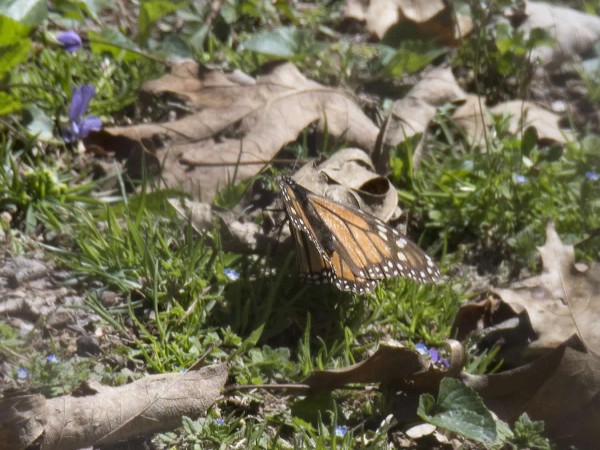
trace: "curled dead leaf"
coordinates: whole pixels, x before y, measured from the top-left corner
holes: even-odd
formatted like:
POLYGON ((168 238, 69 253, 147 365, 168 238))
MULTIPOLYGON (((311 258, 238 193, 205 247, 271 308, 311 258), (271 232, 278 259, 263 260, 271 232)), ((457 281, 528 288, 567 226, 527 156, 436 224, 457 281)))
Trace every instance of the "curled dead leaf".
POLYGON ((314 372, 303 382, 314 390, 338 389, 352 383, 385 383, 395 389, 420 392, 436 390, 441 379, 447 376, 457 376, 463 368, 465 360, 464 350, 461 344, 455 341, 447 341, 449 352, 449 367, 445 368, 436 366, 432 362, 416 351, 400 344, 381 344, 374 354, 364 361, 345 368, 327 370, 314 372))
POLYGON ((304 166, 293 175, 294 180, 311 191, 346 205, 360 209, 387 222, 391 218, 399 216, 397 209, 398 197, 395 188, 388 179, 377 174, 370 157, 364 151, 354 148, 340 150, 318 165, 308 164, 304 166))

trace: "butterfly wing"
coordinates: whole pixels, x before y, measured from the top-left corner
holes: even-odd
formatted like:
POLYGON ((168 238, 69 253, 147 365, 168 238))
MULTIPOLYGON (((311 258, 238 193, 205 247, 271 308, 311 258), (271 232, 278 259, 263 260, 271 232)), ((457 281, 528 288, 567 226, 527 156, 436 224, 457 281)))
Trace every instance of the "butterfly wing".
POLYGON ((331 282, 332 273, 329 262, 325 259, 323 255, 319 253, 315 245, 311 242, 306 233, 302 233, 292 226, 291 229, 292 235, 295 242, 295 251, 300 271, 300 278, 305 281, 319 284, 323 282, 331 282))
POLYGON ((410 278, 418 282, 429 283, 436 281, 439 277, 439 271, 433 261, 415 244, 395 229, 388 226, 383 221, 360 210, 347 207, 323 197, 312 194, 309 198, 316 212, 332 235, 334 252, 339 254, 356 276, 372 280, 378 280, 398 276, 410 278))
POLYGON ((439 272, 431 259, 417 246, 396 230, 388 226, 382 221, 357 209, 347 207, 336 202, 315 194, 298 185, 288 177, 282 177, 279 181, 286 210, 290 219, 290 226, 296 245, 296 252, 303 277, 308 281, 315 282, 327 281, 334 284, 341 290, 361 293, 371 290, 379 280, 400 275, 422 282, 432 282, 439 276, 439 272))

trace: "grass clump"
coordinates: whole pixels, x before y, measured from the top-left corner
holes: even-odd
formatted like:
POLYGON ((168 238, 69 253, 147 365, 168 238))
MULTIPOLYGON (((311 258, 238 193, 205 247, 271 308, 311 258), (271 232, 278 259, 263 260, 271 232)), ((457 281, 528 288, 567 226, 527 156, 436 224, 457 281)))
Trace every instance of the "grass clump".
MULTIPOLYGON (((442 254, 453 253, 460 249, 466 262, 477 265, 484 272, 494 271, 502 263, 513 272, 525 267, 534 269, 537 253, 536 246, 543 244, 547 222, 555 220, 558 232, 567 236, 581 236, 585 231, 599 227, 598 215, 600 204, 597 200, 598 185, 592 181, 597 173, 589 168, 598 167, 595 155, 588 143, 570 142, 563 148, 557 146, 543 147, 536 144, 537 138, 535 129, 527 128, 520 137, 507 134, 507 120, 500 117, 495 119, 495 130, 486 150, 469 146, 460 139, 456 140, 446 132, 444 138, 448 143, 431 150, 414 179, 413 190, 400 193, 426 223, 425 242, 436 241, 442 254)), ((590 246, 588 251, 590 256, 596 247, 590 246)))

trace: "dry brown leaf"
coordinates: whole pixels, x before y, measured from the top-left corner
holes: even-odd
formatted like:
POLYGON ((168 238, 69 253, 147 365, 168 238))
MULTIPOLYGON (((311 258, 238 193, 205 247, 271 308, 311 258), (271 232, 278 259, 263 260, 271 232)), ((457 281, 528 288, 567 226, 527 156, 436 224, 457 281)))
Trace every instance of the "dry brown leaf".
POLYGON ((394 102, 392 109, 392 118, 386 136, 386 144, 393 147, 416 134, 424 133, 435 115, 436 107, 450 102, 452 103, 465 100, 467 95, 458 84, 450 68, 434 68, 424 73, 421 79, 408 93, 404 98, 394 102))
POLYGON ((555 40, 554 44, 534 48, 531 56, 535 59, 539 58, 543 64, 557 68, 565 62, 572 61, 592 49, 600 39, 600 17, 588 14, 566 7, 540 2, 526 2, 526 19, 520 26, 521 30, 528 32, 537 28, 544 30, 555 40))
POLYGON ((564 144, 568 141, 564 137, 569 134, 559 128, 560 116, 541 107, 533 103, 519 100, 515 100, 496 105, 489 110, 493 115, 501 115, 505 114, 510 116, 509 132, 517 135, 528 127, 535 127, 540 141, 554 142, 564 144))
POLYGON ((568 132, 560 129, 559 124, 560 117, 531 102, 516 100, 499 104, 490 109, 485 106, 485 98, 469 94, 464 104, 457 108, 453 115, 453 120, 464 129, 471 143, 482 145, 485 141, 484 122, 488 130, 491 123, 490 114, 497 115, 505 114, 510 117, 509 131, 517 136, 532 125, 537 131, 539 142, 553 142, 565 144, 569 136, 568 132))
POLYGON ((507 348, 513 345, 518 347, 519 357, 528 359, 544 354, 560 345, 575 333, 579 334, 586 347, 593 353, 600 354, 600 330, 597 326, 600 316, 600 266, 596 264, 583 268, 575 263, 575 254, 572 246, 563 244, 552 223, 548 225, 546 243, 539 249, 542 259, 543 269, 541 274, 518 282, 505 289, 498 288, 491 290, 512 310, 512 314, 494 300, 492 305, 487 299, 482 305, 464 305, 457 315, 454 327, 459 336, 465 336, 470 331, 478 329, 486 335, 488 341, 492 341, 495 334, 504 341, 507 348), (531 339, 530 328, 536 338, 521 352, 525 339, 531 339))
POLYGON ((479 393, 486 405, 503 420, 512 422, 525 412, 534 420, 543 420, 545 424, 544 435, 548 436, 560 446, 566 448, 574 445, 579 448, 594 448, 600 440, 600 357, 587 353, 577 337, 574 336, 566 342, 532 363, 503 373, 488 375, 471 375, 463 372, 462 376, 464 383, 479 393))
POLYGON ((413 154, 413 169, 417 169, 425 151, 426 131, 435 115, 438 106, 451 102, 456 102, 466 100, 466 94, 458 84, 450 68, 440 67, 428 70, 424 72, 421 79, 408 93, 404 98, 394 102, 391 113, 383 125, 380 133, 384 133, 383 141, 385 145, 381 145, 381 151, 372 153, 379 173, 386 173, 389 169, 389 151, 405 140, 419 134, 423 134, 413 154))
POLYGON ((348 19, 365 22, 369 32, 381 39, 391 27, 408 21, 418 26, 418 30, 426 33, 427 35, 437 37, 439 41, 449 44, 455 44, 463 36, 470 32, 472 25, 468 17, 458 14, 444 0, 347 0, 344 17, 348 19))
POLYGON ((600 316, 600 267, 596 264, 583 269, 576 265, 574 247, 561 242, 552 222, 547 226, 547 235, 545 245, 538 248, 542 259, 543 270, 541 275, 524 280, 514 285, 514 293, 512 301, 505 299, 511 305, 519 305, 526 309, 536 332, 542 337, 547 334, 551 336, 561 333, 556 339, 563 337, 561 342, 577 331, 588 349, 600 356, 600 330, 597 326, 600 316), (518 293, 523 293, 523 298, 532 297, 528 303, 522 298, 518 298, 518 293))
POLYGON ((391 218, 399 215, 397 210, 398 198, 395 188, 388 179, 375 173, 374 165, 369 156, 363 150, 350 148, 338 151, 317 166, 307 164, 294 174, 293 178, 300 184, 313 192, 352 207, 360 209, 386 222, 391 218))
POLYGON ((450 350, 449 368, 445 369, 440 368, 414 350, 396 343, 386 344, 381 344, 374 354, 364 361, 345 368, 327 370, 313 372, 303 383, 315 390, 327 390, 341 388, 348 384, 355 383, 385 383, 398 390, 417 391, 433 391, 437 388, 441 379, 447 376, 455 376, 462 370, 465 360, 465 355, 461 344, 455 341, 448 341, 447 345, 450 350))
POLYGON ((146 84, 145 90, 152 94, 167 93, 185 98, 196 112, 173 122, 106 128, 85 140, 86 147, 100 149, 105 153, 115 152, 118 159, 127 159, 126 166, 131 176, 141 175, 140 165, 144 156, 151 165, 153 172, 159 172, 167 187, 180 188, 204 201, 211 201, 217 191, 232 181, 238 182, 254 175, 286 144, 295 140, 304 129, 313 123, 323 132, 326 128, 330 137, 339 138, 366 150, 372 150, 378 134, 377 127, 367 118, 349 95, 340 90, 321 85, 304 77, 291 62, 274 65, 265 75, 257 77, 255 84, 238 82, 238 77, 229 77, 219 70, 206 70, 191 62, 183 62, 174 66, 171 74, 146 84))
MULTIPOLYGON (((267 255, 280 255, 289 253, 293 248, 288 227, 269 227, 272 223, 281 224, 281 218, 275 218, 270 222, 259 225, 250 211, 254 211, 264 216, 266 209, 281 210, 279 193, 265 192, 258 188, 254 194, 245 195, 233 211, 223 209, 204 203, 187 200, 173 199, 169 201, 181 217, 190 221, 197 231, 212 230, 215 222, 219 222, 221 246, 227 251, 267 255), (268 203, 275 196, 275 202, 268 203)), ((377 175, 374 171, 370 157, 361 149, 352 148, 340 150, 317 166, 312 163, 306 164, 293 175, 294 179, 304 187, 318 194, 352 207, 358 208, 385 221, 399 215, 398 198, 395 188, 388 179, 377 175)), ((248 191, 252 191, 252 185, 248 191)))
POLYGON ((424 133, 428 127, 436 112, 436 107, 431 105, 424 100, 410 96, 407 96, 402 99, 395 101, 393 105, 391 113, 393 119, 390 123, 386 141, 389 145, 394 146, 417 134, 424 133))
POLYGON ((472 94, 468 94, 464 102, 454 112, 452 118, 457 125, 463 129, 469 138, 469 143, 473 145, 485 143, 485 132, 491 123, 487 109, 485 105, 485 98, 472 94))
POLYGON ((502 333, 497 326, 509 322, 516 317, 515 312, 507 303, 502 301, 498 296, 488 292, 486 292, 473 301, 461 305, 455 317, 451 332, 450 334, 460 341, 466 340, 470 333, 474 332, 482 336, 483 343, 482 347, 491 347, 496 341, 526 344, 529 340, 536 337, 534 331, 528 332, 527 327, 523 327, 519 328, 520 322, 513 327, 507 326, 507 334, 502 333))
POLYGON ((434 106, 440 106, 449 103, 453 103, 465 100, 467 95, 459 85, 450 67, 434 67, 424 72, 419 82, 412 87, 407 96, 421 99, 434 106))
POLYGON ((227 369, 225 363, 183 373, 171 373, 148 376, 127 385, 116 387, 103 386, 98 383, 87 383, 85 395, 75 396, 71 395, 47 399, 40 395, 0 398, 0 449, 20 450, 27 448, 35 442, 43 448, 69 450, 98 445, 114 444, 132 437, 163 432, 178 426, 183 415, 194 417, 200 416, 216 401, 227 378, 227 369))

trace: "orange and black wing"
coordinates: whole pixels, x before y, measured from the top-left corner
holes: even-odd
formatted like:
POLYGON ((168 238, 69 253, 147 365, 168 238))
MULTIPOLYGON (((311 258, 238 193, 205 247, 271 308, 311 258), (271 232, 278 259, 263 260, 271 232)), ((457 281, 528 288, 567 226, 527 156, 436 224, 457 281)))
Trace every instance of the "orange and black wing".
POLYGON ((334 246, 334 253, 339 253, 341 259, 345 261, 355 275, 368 279, 377 280, 398 276, 410 278, 418 282, 429 283, 437 280, 440 273, 431 258, 405 236, 379 219, 354 208, 350 208, 320 196, 309 196, 312 205, 319 217, 333 236, 334 246))
POLYGON ((388 226, 382 221, 359 210, 345 206, 313 193, 298 185, 288 177, 282 177, 279 182, 283 194, 284 204, 290 220, 290 227, 296 243, 296 251, 299 261, 303 278, 313 282, 330 282, 340 289, 360 293, 371 290, 382 279, 401 275, 421 282, 431 282, 436 280, 439 273, 433 261, 417 246, 396 230, 388 226))

